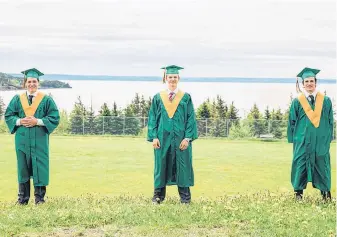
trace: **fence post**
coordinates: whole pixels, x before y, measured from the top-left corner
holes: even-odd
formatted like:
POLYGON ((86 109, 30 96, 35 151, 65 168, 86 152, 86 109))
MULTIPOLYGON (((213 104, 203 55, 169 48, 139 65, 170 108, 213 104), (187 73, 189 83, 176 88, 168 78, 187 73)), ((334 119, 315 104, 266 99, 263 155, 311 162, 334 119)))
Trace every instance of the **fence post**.
POLYGON ((125 122, 126 118, 124 115, 123 128, 123 135, 125 135, 125 126, 126 120, 125 122))
POLYGON ((227 133, 226 135, 228 138, 229 134, 229 120, 231 119, 226 119, 226 124, 227 130, 226 128, 227 133))
POLYGON ((105 128, 104 124, 105 120, 105 116, 101 116, 103 117, 103 133, 102 133, 104 136, 105 132, 105 128))
POLYGON ((270 134, 271 126, 271 120, 268 120, 268 134, 270 134))
POLYGON ((82 135, 84 135, 84 114, 82 114, 82 135))
POLYGON ((206 117, 206 138, 208 135, 208 119, 206 117))

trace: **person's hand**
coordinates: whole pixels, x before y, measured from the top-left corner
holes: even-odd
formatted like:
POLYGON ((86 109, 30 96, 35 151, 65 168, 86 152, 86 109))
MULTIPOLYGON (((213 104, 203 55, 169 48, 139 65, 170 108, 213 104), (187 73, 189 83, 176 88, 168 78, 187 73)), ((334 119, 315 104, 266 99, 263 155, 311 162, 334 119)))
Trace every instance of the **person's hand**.
POLYGON ((187 149, 187 148, 189 144, 188 140, 184 139, 183 139, 179 147, 182 151, 183 150, 187 149))
POLYGON ((159 139, 156 138, 152 140, 154 141, 152 142, 154 149, 156 149, 160 148, 160 144, 159 139))
POLYGON ((20 120, 21 125, 25 126, 26 127, 33 127, 37 125, 37 119, 33 116, 29 117, 26 117, 20 120))

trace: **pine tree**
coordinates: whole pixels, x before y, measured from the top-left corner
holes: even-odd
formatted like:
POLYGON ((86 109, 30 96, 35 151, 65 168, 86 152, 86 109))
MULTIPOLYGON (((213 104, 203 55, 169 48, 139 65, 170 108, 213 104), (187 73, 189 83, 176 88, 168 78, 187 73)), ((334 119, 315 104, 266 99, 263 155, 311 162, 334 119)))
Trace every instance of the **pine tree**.
POLYGON ((124 129, 123 128, 124 134, 134 135, 138 135, 140 133, 141 129, 141 124, 139 118, 140 117, 135 117, 134 106, 130 105, 129 105, 125 108, 125 112, 124 114, 125 118, 124 129))
POLYGON ((138 93, 136 93, 135 97, 132 101, 131 105, 130 106, 132 107, 133 113, 135 117, 142 117, 142 111, 141 102, 141 98, 140 98, 138 93))
POLYGON ((270 120, 271 119, 271 115, 268 105, 267 107, 264 114, 264 119, 266 120, 270 120))
POLYGON ((225 102, 222 98, 222 97, 218 95, 217 97, 217 101, 216 106, 218 116, 217 116, 218 118, 225 119, 227 116, 228 108, 225 102))
POLYGON ((264 113, 265 125, 265 132, 266 130, 269 134, 271 131, 271 125, 270 118, 271 120, 271 115, 268 105, 267 108, 266 108, 264 113))
POLYGON ((251 133, 255 136, 259 136, 265 132, 264 120, 263 122, 262 117, 262 116, 255 102, 254 104, 248 115, 249 124, 251 129, 251 133))
POLYGON ((84 129, 84 125, 86 113, 86 109, 84 105, 81 100, 80 96, 79 96, 76 101, 73 109, 70 115, 70 132, 74 134, 83 134, 85 133, 84 129))
POLYGON ((235 107, 234 102, 233 100, 229 108, 227 118, 234 121, 235 119, 235 121, 239 120, 239 118, 238 114, 239 110, 235 107))
POLYGON ((105 101, 98 112, 98 115, 95 120, 95 133, 98 134, 112 134, 111 130, 113 129, 111 126, 111 112, 106 102, 105 101))
POLYGON ((198 107, 196 114, 199 136, 206 136, 208 132, 208 126, 209 118, 211 118, 211 105, 209 102, 209 100, 208 100, 204 102, 198 107))
POLYGON ((119 113, 117 105, 115 101, 114 100, 113 107, 111 114, 113 116, 119 116, 119 113))
POLYGON ((271 115, 272 123, 271 121, 272 126, 271 127, 271 131, 275 138, 282 138, 282 129, 283 131, 286 127, 287 122, 283 120, 284 116, 282 113, 280 107, 279 109, 275 111, 273 110, 271 115))
POLYGON ((202 119, 207 119, 211 117, 211 111, 210 106, 206 101, 202 103, 197 110, 197 118, 202 119))
POLYGON ((113 104, 113 108, 111 114, 112 115, 111 119, 111 123, 109 126, 111 127, 110 131, 111 129, 110 133, 115 135, 119 135, 123 133, 123 128, 124 118, 122 117, 120 117, 121 111, 119 111, 118 107, 115 101, 113 104))
POLYGON ((238 109, 235 107, 234 102, 233 100, 230 106, 226 117, 229 119, 228 122, 228 132, 229 132, 232 125, 239 126, 240 124, 239 122, 238 109))
POLYGON ((95 117, 95 113, 92 106, 92 101, 90 107, 91 108, 87 111, 86 115, 85 126, 85 132, 89 134, 95 134, 96 132, 95 127, 96 129, 96 126, 95 121, 96 123, 95 117))
POLYGON ((211 134, 215 137, 226 137, 227 135, 227 122, 226 118, 228 110, 228 108, 221 96, 217 95, 216 101, 213 101, 213 103, 211 109, 213 117, 211 128, 211 134))

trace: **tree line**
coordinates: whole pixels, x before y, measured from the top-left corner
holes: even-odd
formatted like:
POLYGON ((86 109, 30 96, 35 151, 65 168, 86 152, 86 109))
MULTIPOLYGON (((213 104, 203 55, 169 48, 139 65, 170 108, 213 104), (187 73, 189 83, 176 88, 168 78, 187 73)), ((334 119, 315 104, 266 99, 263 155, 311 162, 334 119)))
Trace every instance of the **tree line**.
MULTIPOLYGON (((245 118, 239 118, 239 111, 236 107, 233 101, 227 104, 222 97, 218 95, 213 99, 207 98, 199 107, 195 109, 198 125, 199 136, 219 137, 242 138, 259 137, 264 134, 272 135, 275 138, 286 138, 287 123, 290 104, 293 98, 290 96, 289 105, 287 110, 282 112, 280 108, 274 109, 267 107, 264 111, 260 111, 257 104, 254 104, 245 118)), ((145 135, 147 126, 147 117, 152 101, 151 97, 147 98, 136 93, 130 104, 123 108, 119 108, 115 101, 110 108, 108 103, 103 103, 97 112, 93 110, 92 106, 86 107, 79 96, 75 102, 71 112, 60 111, 61 120, 59 125, 55 132, 61 134, 84 134, 107 135, 145 135)), ((0 96, 0 116, 4 116, 5 106, 0 96)), ((0 127, 0 132, 6 129, 0 127)))

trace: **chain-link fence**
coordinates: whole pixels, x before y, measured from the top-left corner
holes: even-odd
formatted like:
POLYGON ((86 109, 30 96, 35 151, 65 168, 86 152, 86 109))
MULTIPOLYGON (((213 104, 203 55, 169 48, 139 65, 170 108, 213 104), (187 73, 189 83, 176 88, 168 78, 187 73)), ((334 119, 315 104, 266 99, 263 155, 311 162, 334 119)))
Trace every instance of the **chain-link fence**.
MULTIPOLYGON (((224 119, 197 119, 198 132, 199 137, 225 137, 234 139, 247 138, 262 138, 279 139, 286 138, 287 134, 287 120, 262 120, 242 119, 238 120, 224 119)), ((101 116, 90 117, 88 116, 78 116, 74 117, 66 118, 61 119, 61 123, 55 132, 61 134, 102 135, 123 135, 146 136, 148 119, 147 117, 101 116)))
MULTIPOLYGON (((145 137, 147 134, 147 129, 148 117, 135 117, 113 116, 77 116, 65 117, 61 115, 61 121, 54 133, 59 134, 90 135, 119 135, 124 136, 128 135, 145 137)), ((222 137, 234 139, 251 138, 278 139, 284 139, 287 135, 287 120, 265 120, 241 119, 237 120, 225 119, 197 119, 198 132, 199 137, 222 137)), ((0 121, 0 133, 8 132, 5 124, 3 118, 0 121)), ((336 120, 333 128, 334 140, 336 137, 336 120)))

